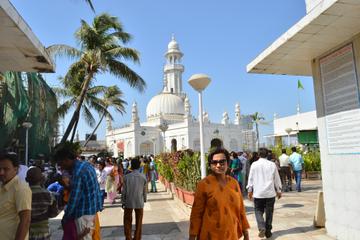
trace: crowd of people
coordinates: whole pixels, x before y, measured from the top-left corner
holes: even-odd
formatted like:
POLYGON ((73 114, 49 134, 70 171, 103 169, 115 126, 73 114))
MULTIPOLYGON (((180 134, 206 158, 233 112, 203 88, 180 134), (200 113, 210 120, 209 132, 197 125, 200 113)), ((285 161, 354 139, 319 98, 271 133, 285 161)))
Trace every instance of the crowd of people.
MULTIPOLYGON (((121 193, 120 203, 124 211, 124 233, 127 240, 134 239, 141 240, 143 211, 148 192, 157 192, 156 183, 158 176, 154 156, 141 156, 130 159, 117 159, 110 157, 104 158, 93 156, 86 158, 78 155, 69 147, 64 146, 56 150, 53 157, 56 163, 56 167, 46 167, 42 161, 37 160, 28 168, 20 165, 16 154, 7 152, 0 154, 0 205, 0 231, 4 240, 11 239, 30 239, 35 240, 50 239, 49 219, 58 215, 61 211, 65 211, 62 219, 63 239, 101 239, 99 213, 103 210, 105 198, 109 204, 116 204, 117 198, 121 193), (136 227, 134 235, 132 237, 132 214, 134 210, 136 227)), ((259 237, 271 237, 272 222, 275 198, 281 198, 282 191, 292 191, 292 175, 296 176, 296 191, 301 191, 301 175, 305 163, 294 147, 289 157, 284 149, 279 157, 264 147, 253 153, 229 152, 222 148, 217 148, 208 155, 208 164, 211 171, 209 175, 198 183, 190 219, 190 228, 189 239, 249 239, 248 229, 250 228, 246 215, 243 198, 246 193, 249 199, 254 201, 255 214, 259 232, 259 237)))
POLYGON ((57 216, 60 212, 65 211, 62 219, 63 239, 67 240, 88 239, 101 239, 99 218, 98 214, 103 210, 105 198, 109 204, 115 204, 120 193, 121 195, 121 205, 124 209, 124 224, 126 239, 136 239, 141 239, 141 233, 142 211, 150 183, 151 183, 151 192, 157 192, 155 181, 157 180, 157 171, 154 156, 141 156, 130 159, 103 158, 94 156, 87 158, 77 155, 71 147, 64 145, 56 150, 53 159, 56 164, 52 166, 44 162, 41 155, 28 167, 19 163, 16 153, 5 151, 0 154, 0 203, 2 207, 0 211, 0 232, 4 240, 16 239, 45 240, 51 238, 49 227, 49 219, 57 216), (136 233, 134 238, 131 236, 132 212, 134 208, 136 213, 136 233))

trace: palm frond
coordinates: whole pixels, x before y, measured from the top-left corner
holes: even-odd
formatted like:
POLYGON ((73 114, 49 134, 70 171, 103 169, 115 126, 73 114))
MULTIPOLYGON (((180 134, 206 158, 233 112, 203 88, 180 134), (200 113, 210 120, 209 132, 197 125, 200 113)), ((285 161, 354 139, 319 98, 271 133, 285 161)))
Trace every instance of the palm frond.
POLYGON ((120 78, 125 81, 132 87, 136 89, 141 92, 143 92, 146 87, 146 84, 144 80, 135 72, 123 63, 115 60, 110 60, 108 61, 109 73, 115 76, 120 78))
POLYGON ((101 93, 105 93, 107 88, 106 86, 96 86, 89 88, 87 92, 88 94, 93 95, 97 95, 101 93))
POLYGON ((55 96, 62 97, 72 97, 72 95, 70 91, 69 90, 69 89, 57 87, 54 87, 52 88, 53 92, 57 95, 55 96))
POLYGON ((63 57, 63 56, 67 57, 72 60, 74 59, 78 59, 81 55, 81 51, 73 47, 63 44, 55 44, 57 45, 52 45, 46 48, 47 51, 52 59, 55 61, 57 57, 63 57))
POLYGON ((109 30, 112 29, 118 32, 122 32, 123 31, 123 27, 121 23, 118 19, 117 17, 109 15, 110 14, 104 13, 95 17, 93 22, 93 26, 100 34, 104 34, 105 33, 109 30))
POLYGON ((58 117, 63 118, 69 111, 74 104, 74 99, 69 99, 71 100, 68 100, 63 103, 58 107, 56 112, 57 112, 58 117))
POLYGON ((119 40, 124 44, 125 44, 131 41, 132 37, 130 33, 120 31, 116 31, 116 32, 111 33, 110 32, 109 37, 114 37, 119 40))
POLYGON ((139 58, 140 53, 134 49, 130 48, 122 47, 115 47, 105 52, 106 55, 110 55, 111 57, 123 59, 130 60, 134 62, 135 63, 139 63, 140 61, 140 56, 139 58))
POLYGON ((91 10, 95 13, 95 10, 91 0, 85 0, 86 3, 90 6, 91 10))
POLYGON ((96 123, 96 122, 91 112, 87 106, 85 105, 84 104, 82 112, 82 116, 83 116, 86 122, 90 127, 94 127, 96 123))

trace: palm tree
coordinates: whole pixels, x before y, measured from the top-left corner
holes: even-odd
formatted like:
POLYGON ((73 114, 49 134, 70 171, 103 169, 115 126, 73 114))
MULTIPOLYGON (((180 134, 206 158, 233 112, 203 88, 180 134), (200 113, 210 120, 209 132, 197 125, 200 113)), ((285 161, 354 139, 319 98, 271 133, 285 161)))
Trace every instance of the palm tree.
MULTIPOLYGON (((123 94, 120 89, 116 86, 111 86, 106 89, 102 100, 103 102, 103 106, 106 110, 110 107, 114 107, 116 111, 122 114, 126 111, 124 107, 127 103, 122 99, 123 94)), ((82 146, 85 147, 87 145, 93 135, 94 135, 105 116, 109 117, 112 121, 113 119, 112 115, 107 111, 104 111, 98 123, 91 134, 86 140, 85 144, 82 146)))
POLYGON ((254 124, 255 124, 256 133, 256 137, 257 149, 261 148, 260 147, 259 134, 259 124, 264 124, 264 122, 262 122, 266 119, 258 112, 254 112, 256 113, 250 115, 251 119, 253 123, 254 124))
MULTIPOLYGON (((106 86, 97 86, 93 87, 90 87, 86 93, 83 106, 81 112, 86 122, 90 127, 94 127, 96 122, 94 117, 92 113, 91 114, 91 109, 93 109, 100 114, 107 111, 101 98, 98 97, 99 94, 103 94, 106 90, 106 86)), ((57 87, 53 88, 53 90, 59 98, 65 99, 58 108, 57 113, 59 118, 63 118, 70 110, 71 108, 76 107, 77 103, 77 98, 81 90, 80 86, 81 83, 74 81, 70 85, 64 82, 64 79, 60 79, 60 81, 63 85, 63 87, 57 87)), ((75 127, 72 132, 71 143, 74 139, 74 137, 76 132, 75 127)), ((78 120, 74 123, 77 127, 78 120)))
POLYGON ((62 143, 66 141, 72 130, 76 130, 76 123, 79 118, 81 108, 85 99, 86 93, 95 80, 98 74, 108 73, 127 82, 132 87, 142 92, 145 88, 146 84, 144 80, 135 72, 121 61, 129 60, 135 63, 139 63, 139 54, 135 49, 124 47, 120 44, 127 44, 131 38, 130 34, 123 31, 123 27, 117 18, 106 14, 102 14, 95 17, 91 25, 81 19, 81 26, 76 33, 76 38, 80 45, 80 50, 66 45, 53 45, 48 48, 49 53, 54 57, 64 55, 77 60, 70 67, 65 77, 65 82, 71 82, 74 78, 80 80, 81 84, 81 91, 76 100, 76 108, 68 125, 61 141, 62 143))

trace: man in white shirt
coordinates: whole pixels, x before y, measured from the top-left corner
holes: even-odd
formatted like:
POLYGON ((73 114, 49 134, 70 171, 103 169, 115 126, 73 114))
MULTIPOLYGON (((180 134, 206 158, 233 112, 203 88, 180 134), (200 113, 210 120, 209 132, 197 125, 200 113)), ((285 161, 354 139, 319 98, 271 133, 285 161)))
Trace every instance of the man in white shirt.
POLYGON ((292 191, 292 184, 291 171, 290 166, 289 157, 286 153, 286 149, 282 149, 282 155, 279 156, 280 168, 280 176, 282 185, 286 193, 288 190, 292 191))
POLYGON ((247 187, 248 191, 248 196, 250 200, 254 199, 254 203, 255 213, 257 223, 259 231, 259 237, 261 238, 265 237, 270 238, 272 235, 271 231, 272 227, 272 221, 274 208, 275 198, 277 196, 279 200, 281 197, 281 181, 279 175, 278 170, 274 162, 267 160, 268 150, 265 148, 260 148, 259 153, 260 159, 255 162, 251 165, 247 187), (266 215, 266 219, 264 221, 264 211, 266 215))

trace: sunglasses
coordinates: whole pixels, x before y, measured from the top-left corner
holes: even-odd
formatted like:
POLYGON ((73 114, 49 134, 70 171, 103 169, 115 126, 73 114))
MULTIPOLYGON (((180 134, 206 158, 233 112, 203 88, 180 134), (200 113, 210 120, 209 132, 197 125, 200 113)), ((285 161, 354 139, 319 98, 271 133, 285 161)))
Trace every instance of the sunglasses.
POLYGON ((226 159, 222 159, 220 160, 211 160, 210 163, 211 165, 215 165, 219 164, 222 165, 226 165, 224 164, 228 161, 226 159))

